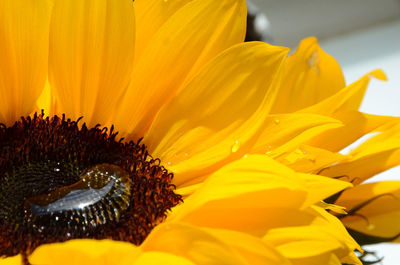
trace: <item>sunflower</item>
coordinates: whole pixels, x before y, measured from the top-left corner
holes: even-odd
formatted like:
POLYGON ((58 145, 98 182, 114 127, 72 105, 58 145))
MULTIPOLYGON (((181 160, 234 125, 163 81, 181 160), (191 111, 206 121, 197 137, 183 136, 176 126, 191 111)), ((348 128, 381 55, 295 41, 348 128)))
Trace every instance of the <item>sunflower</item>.
POLYGON ((372 115, 358 111, 368 84, 371 78, 386 80, 385 74, 380 70, 370 72, 352 84, 345 86, 343 74, 338 63, 320 48, 315 38, 308 38, 301 42, 296 52, 288 58, 284 67, 285 77, 272 112, 283 113, 293 112, 302 113, 313 113, 329 116, 343 122, 343 126, 325 131, 300 145, 293 151, 283 155, 279 154, 274 155, 275 159, 299 172, 318 174, 351 182, 355 186, 330 197, 327 201, 343 206, 347 209, 347 213, 338 215, 353 237, 361 244, 371 244, 383 242, 398 242, 400 237, 400 228, 397 224, 400 220, 400 181, 387 181, 368 183, 363 183, 377 174, 400 164, 400 130, 398 117, 372 115), (362 137, 367 139, 346 154, 340 153, 340 151, 362 137))
MULTIPOLYGON (((288 49, 259 42, 243 43, 245 33, 246 7, 244 0, 150 0, 90 1, 72 0, 40 1, 7 0, 0 2, 0 89, 3 104, 0 108, 1 127, 0 240, 1 263, 10 264, 48 264, 343 264, 361 264, 353 250, 361 250, 338 219, 325 210, 329 209, 343 214, 343 208, 321 202, 353 185, 349 182, 294 170, 279 161, 298 151, 298 147, 325 133, 342 128, 344 122, 323 111, 295 111, 310 105, 314 102, 282 102, 290 82, 314 90, 318 85, 312 77, 301 84, 292 78, 302 69, 296 60, 286 60, 288 49), (282 103, 288 110, 278 109, 282 103)), ((334 87, 317 99, 330 98, 342 84, 325 78, 321 82, 335 83, 334 87)), ((312 54, 307 57, 309 68, 318 69, 317 57, 312 54)), ((340 106, 354 103, 350 96, 342 99, 340 106)))

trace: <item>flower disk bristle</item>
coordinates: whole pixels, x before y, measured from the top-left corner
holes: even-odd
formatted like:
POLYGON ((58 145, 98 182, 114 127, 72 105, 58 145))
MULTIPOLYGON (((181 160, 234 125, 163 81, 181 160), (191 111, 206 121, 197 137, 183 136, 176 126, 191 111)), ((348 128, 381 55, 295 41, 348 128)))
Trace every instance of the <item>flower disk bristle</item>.
POLYGON ((110 239, 130 242, 137 245, 141 243, 155 226, 165 218, 168 211, 182 201, 181 196, 174 193, 175 187, 171 182, 173 175, 162 166, 159 159, 152 158, 148 153, 145 145, 139 142, 117 140, 117 134, 112 126, 109 130, 98 125, 90 129, 84 124, 61 117, 45 117, 43 113, 23 118, 10 127, 0 125, 0 256, 9 256, 30 253, 41 244, 59 242, 75 238, 110 239), (82 203, 75 208, 80 199, 82 203))

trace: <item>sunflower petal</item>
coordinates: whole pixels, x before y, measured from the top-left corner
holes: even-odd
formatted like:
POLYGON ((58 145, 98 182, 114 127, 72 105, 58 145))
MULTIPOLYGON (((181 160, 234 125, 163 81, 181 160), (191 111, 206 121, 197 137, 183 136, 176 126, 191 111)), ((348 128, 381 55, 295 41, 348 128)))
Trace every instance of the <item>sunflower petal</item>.
POLYGON ((22 261, 22 259, 21 255, 16 255, 16 256, 5 258, 1 258, 0 261, 0 265, 21 265, 22 261))
POLYGON ((0 3, 0 95, 1 102, 0 113, 0 122, 10 125, 22 116, 27 116, 34 110, 36 102, 40 95, 44 87, 46 79, 48 63, 48 53, 49 29, 52 5, 50 1, 1 0, 0 3))
POLYGON ((153 251, 165 252, 185 258, 198 265, 227 264, 237 265, 241 264, 245 264, 245 260, 227 244, 211 234, 201 229, 187 225, 175 223, 165 223, 156 227, 142 244, 140 249, 144 252, 153 251))
POLYGON ((174 172, 174 183, 179 186, 192 179, 205 175, 221 165, 222 161, 246 152, 252 138, 263 123, 273 100, 273 90, 269 89, 273 81, 283 59, 286 55, 287 49, 268 45, 263 43, 247 43, 237 45, 225 51, 205 67, 172 101, 162 108, 145 138, 151 153, 162 160, 170 170, 174 172), (240 147, 239 151, 233 147, 237 142, 240 147), (271 74, 266 76, 265 71, 271 74))
POLYGON ((187 259, 196 264, 262 264, 279 265, 289 264, 287 260, 269 245, 264 243, 261 239, 245 234, 233 231, 216 229, 204 229, 180 223, 166 223, 156 227, 142 245, 141 250, 145 253, 151 251, 160 251, 176 255, 187 259))
POLYGON ((279 157, 277 160, 298 172, 311 173, 317 174, 321 170, 329 166, 348 159, 348 156, 339 153, 335 153, 322 149, 306 145, 300 145, 296 150, 292 152, 279 157))
POLYGON ((102 0, 90 0, 86 1, 76 0, 60 0, 55 3, 51 24, 50 37, 49 72, 49 81, 58 100, 59 111, 74 119, 84 115, 84 120, 92 125, 99 123, 108 123, 114 111, 117 107, 118 101, 128 83, 133 64, 135 33, 133 3, 129 0, 112 1, 102 0))
POLYGON ((380 127, 388 124, 398 122, 399 119, 395 117, 374 115, 364 113, 356 111, 340 111, 332 115, 332 117, 343 122, 344 126, 328 130, 316 136, 309 141, 308 144, 317 147, 326 149, 334 152, 338 152, 364 135, 375 131, 379 131, 380 127))
POLYGON ((203 229, 217 237, 222 241, 227 244, 234 248, 241 256, 245 257, 249 264, 290 264, 288 260, 283 257, 276 249, 272 248, 269 244, 265 244, 260 238, 252 236, 247 234, 229 230, 215 229, 203 229))
POLYGON ((48 244, 43 245, 37 248, 29 258, 31 264, 62 265, 99 264, 112 265, 125 265, 132 264, 132 260, 134 260, 138 254, 138 248, 129 243, 109 240, 98 240, 81 239, 77 240, 71 240, 64 243, 48 244))
POLYGON ((194 263, 187 259, 181 256, 174 255, 169 253, 152 251, 148 251, 141 254, 134 263, 130 263, 130 264, 137 265, 149 265, 153 264, 154 265, 158 264, 169 265, 195 265, 194 263))
POLYGON ((174 14, 181 8, 194 0, 177 0, 171 1, 149 0, 134 0, 134 6, 136 17, 136 34, 135 57, 136 60, 141 57, 142 52, 157 32, 164 24, 174 14))
POLYGON ((341 89, 345 87, 345 83, 343 74, 339 65, 335 59, 323 51, 319 46, 316 38, 312 37, 302 40, 296 52, 288 58, 284 68, 284 76, 283 81, 273 108, 271 113, 285 113, 295 111, 315 104, 333 95, 341 89))
POLYGON ((251 149, 250 153, 266 153, 270 156, 275 158, 285 153, 296 149, 299 145, 304 143, 315 136, 325 131, 342 126, 341 122, 330 117, 312 114, 296 113, 291 114, 273 115, 269 115, 265 121, 261 132, 251 149))
POLYGON ((360 239, 362 244, 368 244, 375 243, 367 236, 382 238, 381 240, 392 241, 400 237, 400 181, 383 181, 385 182, 372 183, 360 185, 348 190, 344 191, 336 203, 343 206, 348 210, 348 215, 342 217, 342 222, 349 228, 366 235, 366 237, 360 239))
POLYGON ((303 209, 351 185, 348 183, 314 175, 298 174, 265 155, 248 155, 248 156, 232 163, 222 168, 208 178, 191 196, 186 199, 184 204, 175 208, 168 220, 176 221, 177 220, 206 227, 230 229, 258 235, 263 234, 270 225, 277 225, 273 220, 277 212, 286 209, 303 209))
POLYGON ((353 255, 353 251, 359 248, 358 244, 352 239, 338 219, 329 214, 323 209, 319 207, 312 207, 307 212, 315 217, 309 223, 298 226, 275 228, 268 231, 263 239, 268 242, 277 247, 278 250, 294 264, 342 264, 337 262, 343 259, 352 261, 351 264, 361 264, 359 260, 353 255), (336 259, 331 256, 334 255, 336 259))
POLYGON ((369 139, 353 150, 350 154, 351 159, 327 168, 320 174, 327 176, 337 177, 340 176, 346 176, 349 181, 354 181, 354 183, 359 183, 379 173, 398 165, 400 162, 400 127, 398 124, 394 126, 388 126, 387 130, 369 139))
POLYGON ((160 107, 181 87, 184 82, 206 63, 227 48, 243 40, 245 31, 246 6, 244 0, 223 0, 219 1, 209 0, 194 0, 181 8, 162 26, 151 40, 136 63, 132 78, 132 82, 120 103, 119 110, 115 123, 120 130, 131 133, 130 138, 141 138, 144 134, 160 107))
POLYGON ((365 75, 357 81, 342 89, 335 94, 327 98, 316 104, 311 106, 304 109, 299 110, 299 112, 308 113, 317 113, 323 115, 330 115, 336 112, 347 110, 358 110, 362 101, 363 97, 371 78, 375 78, 379 80, 387 80, 386 76, 382 70, 375 70, 365 75))

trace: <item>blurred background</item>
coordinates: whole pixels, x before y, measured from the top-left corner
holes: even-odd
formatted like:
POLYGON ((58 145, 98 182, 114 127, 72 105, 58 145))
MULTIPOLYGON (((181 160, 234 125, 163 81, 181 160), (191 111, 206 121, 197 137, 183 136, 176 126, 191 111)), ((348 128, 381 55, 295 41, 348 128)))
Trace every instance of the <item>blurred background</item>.
MULTIPOLYGON (((298 0, 294 1, 286 0, 247 0, 249 7, 249 21, 253 25, 250 37, 258 38, 275 45, 290 47, 292 51, 296 48, 300 40, 309 36, 317 37, 322 48, 336 58, 341 65, 348 85, 373 69, 380 68, 387 74, 389 81, 383 82, 372 80, 366 94, 365 99, 361 107, 361 111, 374 114, 400 116, 400 0, 298 0)), ((400 244, 380 244, 364 247, 368 250, 376 251, 378 257, 385 257, 379 264, 386 265, 400 265, 400 244)), ((370 181, 393 179, 400 180, 400 167, 396 167, 375 177, 370 181)), ((392 224, 400 227, 400 224, 392 224)))

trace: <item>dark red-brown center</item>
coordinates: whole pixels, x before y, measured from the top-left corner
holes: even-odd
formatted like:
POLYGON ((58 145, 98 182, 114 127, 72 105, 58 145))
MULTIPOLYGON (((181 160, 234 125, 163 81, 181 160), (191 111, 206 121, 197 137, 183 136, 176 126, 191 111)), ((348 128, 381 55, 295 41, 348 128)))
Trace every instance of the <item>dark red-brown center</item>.
POLYGON ((165 218, 168 211, 181 201, 181 196, 174 193, 175 187, 171 182, 173 175, 162 166, 159 159, 152 158, 148 153, 144 144, 138 142, 118 140, 112 126, 109 130, 98 126, 88 129, 85 124, 79 126, 77 121, 72 121, 63 117, 44 117, 43 113, 32 117, 23 118, 10 127, 0 125, 0 256, 27 255, 40 245, 46 243, 62 242, 74 238, 110 239, 130 242, 137 245, 141 243, 155 226, 165 218))

